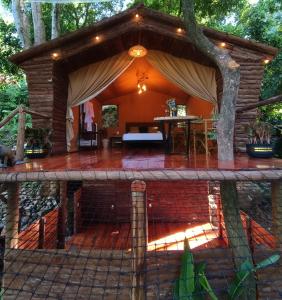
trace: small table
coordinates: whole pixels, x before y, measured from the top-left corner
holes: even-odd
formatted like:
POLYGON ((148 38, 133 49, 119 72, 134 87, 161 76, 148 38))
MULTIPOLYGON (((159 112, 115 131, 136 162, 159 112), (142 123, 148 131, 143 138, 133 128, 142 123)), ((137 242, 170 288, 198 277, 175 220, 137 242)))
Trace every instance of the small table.
POLYGON ((110 145, 112 148, 118 146, 122 146, 122 136, 113 136, 111 137, 110 138, 110 145))
POLYGON ((171 140, 171 136, 172 136, 171 132, 172 130, 173 124, 181 122, 185 123, 186 146, 186 153, 187 157, 189 154, 190 134, 190 127, 191 121, 198 120, 199 118, 200 117, 190 115, 186 116, 177 116, 169 117, 171 116, 161 117, 157 117, 153 120, 160 123, 160 129, 162 133, 165 146, 165 150, 168 154, 172 153, 171 144, 172 146, 171 140), (168 133, 166 136, 165 131, 165 123, 168 123, 168 133))

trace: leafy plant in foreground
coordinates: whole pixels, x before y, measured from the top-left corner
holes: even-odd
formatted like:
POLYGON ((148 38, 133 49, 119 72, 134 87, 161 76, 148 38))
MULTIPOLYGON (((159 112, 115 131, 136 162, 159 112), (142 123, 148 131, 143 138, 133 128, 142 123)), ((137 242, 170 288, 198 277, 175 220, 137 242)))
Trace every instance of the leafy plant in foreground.
POLYGON ((238 299, 238 298, 243 292, 245 288, 244 284, 251 274, 251 273, 255 272, 260 269, 265 268, 272 264, 276 263, 280 258, 280 257, 281 256, 276 254, 271 256, 264 260, 260 262, 254 267, 252 265, 249 260, 244 261, 241 265, 238 272, 236 273, 235 278, 231 284, 228 289, 228 298, 229 300, 233 300, 238 299))
POLYGON ((194 259, 192 254, 189 248, 188 240, 185 240, 184 252, 181 258, 181 267, 180 274, 179 278, 175 281, 173 300, 200 300, 205 299, 205 294, 208 294, 212 300, 216 300, 218 299, 211 287, 206 277, 205 272, 206 264, 202 262, 200 263, 194 263, 194 259))

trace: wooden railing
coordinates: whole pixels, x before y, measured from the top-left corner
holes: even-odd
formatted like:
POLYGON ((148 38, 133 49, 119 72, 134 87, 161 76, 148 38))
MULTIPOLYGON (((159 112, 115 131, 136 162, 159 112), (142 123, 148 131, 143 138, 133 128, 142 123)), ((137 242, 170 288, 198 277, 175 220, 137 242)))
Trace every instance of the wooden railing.
MULTIPOLYGON (((256 243, 257 244, 261 244, 271 249, 275 249, 276 245, 276 241, 274 236, 268 231, 265 229, 247 214, 245 212, 241 211, 240 210, 241 219, 248 239, 249 245, 251 249, 254 249, 256 243)), ((221 209, 218 209, 218 218, 219 224, 218 229, 219 227, 219 235, 222 239, 223 237, 224 242, 228 245, 228 240, 227 233, 225 227, 224 221, 223 214, 221 209)))
POLYGON ((18 125, 17 142, 16 147, 16 160, 21 162, 24 158, 24 153, 25 133, 25 124, 26 120, 25 113, 29 114, 33 116, 38 116, 43 118, 50 119, 50 117, 46 115, 29 109, 21 105, 20 105, 5 118, 0 123, 0 129, 4 126, 14 117, 18 114, 19 114, 18 125))
POLYGON ((45 216, 31 224, 26 229, 19 233, 19 237, 18 248, 21 249, 56 249, 57 237, 56 239, 57 233, 57 229, 58 209, 54 209, 45 215, 45 216))

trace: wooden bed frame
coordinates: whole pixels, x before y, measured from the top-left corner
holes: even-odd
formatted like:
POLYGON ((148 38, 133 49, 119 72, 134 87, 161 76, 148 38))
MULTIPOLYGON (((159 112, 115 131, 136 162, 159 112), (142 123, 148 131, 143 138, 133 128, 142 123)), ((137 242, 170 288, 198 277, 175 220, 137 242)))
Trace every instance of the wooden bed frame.
POLYGON ((158 122, 128 122, 127 124, 126 122, 125 129, 125 133, 129 133, 131 128, 134 127, 139 127, 137 128, 144 127, 148 127, 146 128, 153 127, 157 127, 160 131, 159 124, 158 122))
MULTIPOLYGON (((130 133, 130 129, 133 127, 138 127, 139 129, 143 127, 146 128, 153 127, 157 127, 160 132, 160 124, 157 122, 127 122, 125 126, 125 133, 130 133)), ((163 144, 164 142, 165 141, 155 140, 131 140, 129 141, 123 141, 123 143, 127 145, 130 144, 163 144)))

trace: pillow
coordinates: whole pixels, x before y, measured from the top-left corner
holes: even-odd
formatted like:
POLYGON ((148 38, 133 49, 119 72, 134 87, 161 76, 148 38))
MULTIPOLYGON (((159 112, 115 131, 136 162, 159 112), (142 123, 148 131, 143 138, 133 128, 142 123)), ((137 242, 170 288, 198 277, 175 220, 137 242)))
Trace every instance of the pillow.
POLYGON ((159 132, 159 128, 156 126, 152 126, 148 127, 148 132, 151 133, 158 133, 159 132))
POLYGON ((139 133, 139 128, 136 126, 131 127, 129 129, 129 133, 139 133))
POLYGON ((148 133, 148 127, 146 126, 140 126, 139 128, 139 132, 142 133, 148 133))

